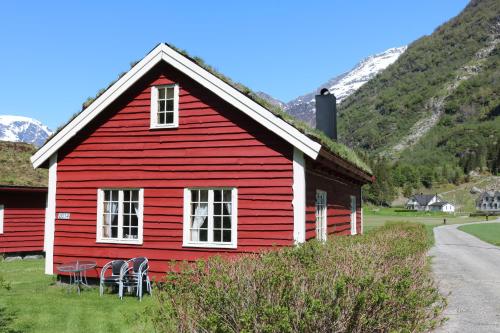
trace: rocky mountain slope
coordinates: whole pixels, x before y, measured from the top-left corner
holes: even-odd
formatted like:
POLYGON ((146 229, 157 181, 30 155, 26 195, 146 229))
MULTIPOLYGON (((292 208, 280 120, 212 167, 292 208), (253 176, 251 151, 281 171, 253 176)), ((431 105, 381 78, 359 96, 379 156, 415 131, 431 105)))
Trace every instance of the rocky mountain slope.
POLYGON ((403 47, 391 48, 381 53, 370 56, 362 60, 352 69, 331 79, 323 84, 314 91, 294 99, 285 104, 281 102, 281 106, 285 111, 299 119, 311 124, 315 124, 315 101, 314 97, 321 89, 326 88, 336 96, 338 104, 340 103, 371 79, 398 59, 400 55, 404 53, 407 47, 403 47))
POLYGON ((8 115, 0 115, 0 141, 23 142, 32 144, 36 146, 41 146, 51 134, 51 130, 40 122, 34 119, 28 117, 8 115))
MULTIPOLYGON (((498 41, 500 34, 500 3, 496 0, 477 0, 471 2, 459 15, 436 29, 431 35, 422 37, 410 45, 407 50, 393 65, 362 87, 340 105, 340 132, 342 140, 351 146, 374 152, 389 150, 399 153, 412 149, 430 137, 435 139, 431 146, 445 148, 447 139, 453 130, 474 124, 481 127, 486 126, 496 128, 495 119, 499 111, 500 97, 499 52, 498 41)), ((448 146, 452 151, 457 148, 448 146)))

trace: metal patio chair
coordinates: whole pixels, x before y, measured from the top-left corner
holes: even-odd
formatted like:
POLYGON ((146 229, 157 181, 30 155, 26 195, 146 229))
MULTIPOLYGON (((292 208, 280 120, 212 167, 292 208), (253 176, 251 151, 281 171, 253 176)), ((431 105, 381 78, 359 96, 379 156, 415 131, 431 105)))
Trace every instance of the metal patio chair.
POLYGON ((142 301, 143 289, 143 285, 146 284, 146 290, 151 296, 151 282, 148 275, 149 270, 148 259, 144 257, 136 257, 138 258, 133 258, 127 261, 127 269, 123 275, 122 291, 120 297, 123 298, 123 287, 128 287, 136 289, 136 296, 142 301))
POLYGON ((100 295, 102 296, 104 292, 104 286, 109 285, 118 286, 119 292, 119 297, 121 297, 123 290, 123 277, 128 267, 127 261, 123 260, 114 260, 105 264, 101 270, 100 279, 100 295), (111 274, 106 274, 109 270, 111 274))

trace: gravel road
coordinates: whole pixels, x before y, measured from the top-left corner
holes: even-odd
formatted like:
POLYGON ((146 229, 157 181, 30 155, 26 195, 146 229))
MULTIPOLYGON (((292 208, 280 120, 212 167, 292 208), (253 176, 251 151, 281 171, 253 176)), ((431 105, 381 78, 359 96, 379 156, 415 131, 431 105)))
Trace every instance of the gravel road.
POLYGON ((458 225, 435 227, 434 232, 436 241, 435 245, 431 250, 433 272, 437 280, 440 291, 447 296, 448 305, 443 314, 450 319, 434 332, 500 332, 500 247, 494 246, 457 229, 458 225))

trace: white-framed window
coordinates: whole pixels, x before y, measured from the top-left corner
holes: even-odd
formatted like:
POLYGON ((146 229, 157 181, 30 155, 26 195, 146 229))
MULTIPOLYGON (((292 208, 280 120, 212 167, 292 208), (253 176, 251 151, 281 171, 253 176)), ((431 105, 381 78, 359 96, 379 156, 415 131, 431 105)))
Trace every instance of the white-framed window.
POLYGON ((351 196, 350 198, 351 200, 350 201, 351 215, 350 213, 351 221, 351 235, 353 235, 357 234, 357 227, 356 206, 356 196, 351 196))
POLYGON ((315 204, 316 208, 316 238, 321 241, 326 241, 327 237, 327 192, 320 190, 316 190, 316 200, 315 204))
POLYGON ((144 196, 143 189, 98 189, 98 196, 97 223, 97 242, 112 243, 138 244, 142 244, 143 238, 143 218, 144 196))
POLYGON ((3 234, 4 232, 4 205, 0 205, 0 234, 3 234))
POLYGON ((190 247, 237 248, 237 188, 186 188, 184 191, 184 216, 183 239, 183 246, 190 247))
POLYGON ((179 84, 168 84, 170 85, 153 86, 151 89, 151 128, 174 128, 178 127, 179 121, 179 84))

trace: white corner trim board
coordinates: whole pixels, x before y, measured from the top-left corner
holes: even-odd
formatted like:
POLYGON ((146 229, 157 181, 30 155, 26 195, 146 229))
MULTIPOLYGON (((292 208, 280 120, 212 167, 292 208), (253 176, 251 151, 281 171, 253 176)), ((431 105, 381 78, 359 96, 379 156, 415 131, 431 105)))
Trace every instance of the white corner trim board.
POLYGON ((108 89, 42 147, 31 157, 32 164, 36 168, 43 164, 62 146, 88 124, 103 110, 121 95, 159 62, 164 61, 208 89, 276 134, 313 159, 316 159, 321 148, 320 144, 306 136, 293 126, 284 121, 225 82, 163 43, 157 46, 128 72, 108 89))
POLYGON ((0 205, 0 234, 3 234, 4 224, 4 205, 0 205))
POLYGON ((293 159, 293 198, 292 205, 293 203, 294 226, 293 236, 295 244, 305 243, 305 210, 306 200, 305 161, 303 153, 296 148, 294 148, 293 159))
POLYGON ((48 184, 47 202, 46 207, 45 219, 44 240, 45 262, 45 274, 52 275, 53 273, 53 263, 54 241, 55 225, 56 195, 57 173, 57 152, 51 156, 49 161, 48 184))

